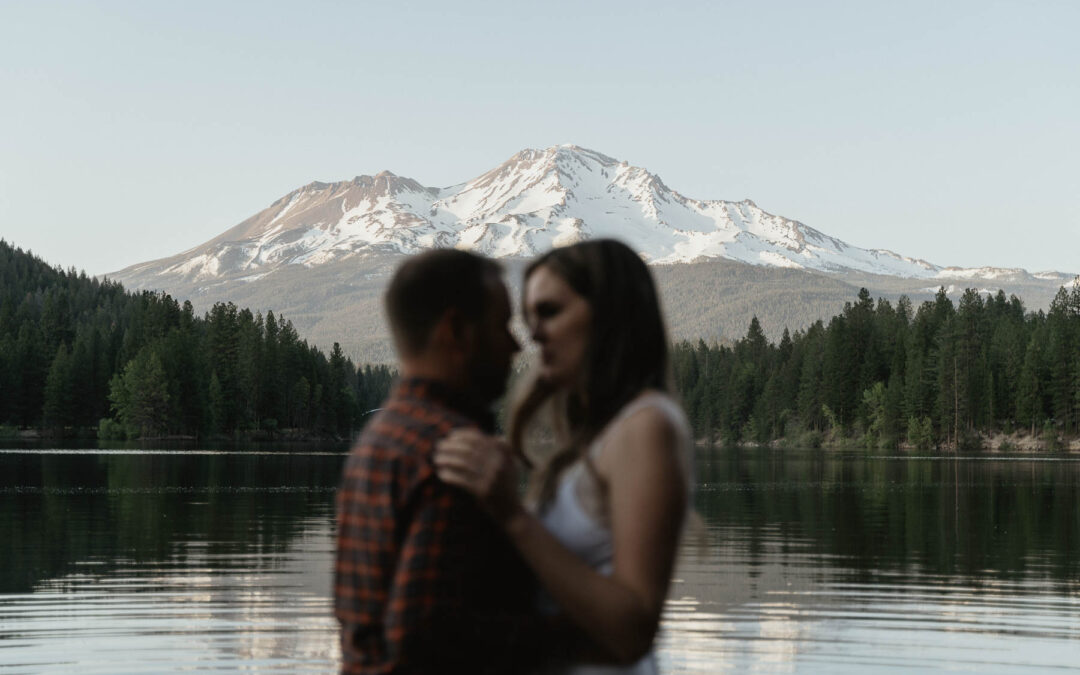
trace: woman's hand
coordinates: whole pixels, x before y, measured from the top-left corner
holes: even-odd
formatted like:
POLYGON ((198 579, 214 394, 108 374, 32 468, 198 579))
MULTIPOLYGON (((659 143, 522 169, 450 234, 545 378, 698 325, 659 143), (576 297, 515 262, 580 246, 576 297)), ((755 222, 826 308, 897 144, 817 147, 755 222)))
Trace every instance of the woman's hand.
POLYGON ((459 427, 437 443, 434 461, 439 478, 449 484, 457 486, 476 496, 495 521, 504 526, 524 511, 517 491, 518 475, 514 457, 508 445, 503 439, 487 435, 476 429, 459 427))

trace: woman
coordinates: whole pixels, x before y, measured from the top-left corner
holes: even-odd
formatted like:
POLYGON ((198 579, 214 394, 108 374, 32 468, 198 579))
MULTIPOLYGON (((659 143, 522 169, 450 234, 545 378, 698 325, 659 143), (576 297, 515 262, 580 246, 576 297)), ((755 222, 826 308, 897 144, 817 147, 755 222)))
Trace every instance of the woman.
POLYGON ((508 444, 473 431, 458 430, 441 443, 434 459, 441 479, 474 493, 502 527, 565 616, 585 632, 615 666, 572 666, 566 673, 655 673, 652 647, 671 576, 679 534, 687 510, 690 432, 681 410, 667 393, 667 340, 655 287, 646 265, 629 247, 612 240, 595 240, 553 250, 533 262, 526 270, 523 306, 531 337, 539 347, 540 363, 523 398, 512 413, 508 444), (513 454, 521 455, 526 426, 544 404, 550 404, 559 448, 534 479, 535 508, 527 510, 517 496, 513 454))

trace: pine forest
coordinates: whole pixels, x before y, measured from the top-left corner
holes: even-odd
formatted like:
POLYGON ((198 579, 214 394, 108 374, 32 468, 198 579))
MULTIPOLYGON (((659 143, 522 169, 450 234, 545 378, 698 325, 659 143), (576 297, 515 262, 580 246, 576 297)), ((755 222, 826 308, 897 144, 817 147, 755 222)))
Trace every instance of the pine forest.
POLYGON ((897 447, 979 449, 992 437, 1037 439, 1038 448, 1056 449, 1080 433, 1080 282, 1059 290, 1047 312, 1026 313, 1021 299, 1000 292, 988 297, 968 288, 955 306, 943 289, 916 309, 905 296, 894 305, 882 298, 875 302, 865 289, 837 316, 791 334, 786 330, 778 343, 769 343, 755 318, 743 338, 730 345, 676 344, 673 356, 675 381, 696 431, 701 438, 727 443, 768 443, 782 439, 793 445, 850 444, 884 448, 897 447))
POLYGON ((388 391, 392 373, 387 366, 357 368, 335 343, 329 357, 299 337, 289 321, 219 302, 203 317, 196 316, 190 302, 180 304, 165 293, 128 293, 117 283, 90 278, 83 274, 54 268, 0 240, 0 425, 10 434, 13 428, 39 428, 56 435, 94 428, 105 439, 175 436, 192 437, 279 437, 284 429, 290 438, 347 438, 388 391))

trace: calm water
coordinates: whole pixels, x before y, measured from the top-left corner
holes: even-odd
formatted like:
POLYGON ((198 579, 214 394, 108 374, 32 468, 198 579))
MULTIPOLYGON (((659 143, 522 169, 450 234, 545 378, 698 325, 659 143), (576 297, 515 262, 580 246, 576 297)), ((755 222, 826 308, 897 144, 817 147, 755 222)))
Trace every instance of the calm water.
MULTIPOLYGON (((699 457, 697 505, 703 524, 688 534, 658 646, 665 673, 761 672, 1050 671, 1080 669, 1080 461, 1068 458, 934 457, 864 457, 812 452, 714 451, 699 457)), ((343 456, 334 454, 56 451, 0 451, 0 538, 5 547, 0 568, 0 673, 335 672, 337 659, 336 632, 330 602, 333 496, 343 456)))

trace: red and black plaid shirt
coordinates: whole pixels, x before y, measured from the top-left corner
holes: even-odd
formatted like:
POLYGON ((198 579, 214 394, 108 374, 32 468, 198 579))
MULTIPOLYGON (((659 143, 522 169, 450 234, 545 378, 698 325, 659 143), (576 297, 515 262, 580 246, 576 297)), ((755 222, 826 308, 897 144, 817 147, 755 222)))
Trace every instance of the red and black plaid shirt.
POLYGON ((535 586, 520 558, 471 496, 438 480, 431 459, 436 441, 456 427, 485 427, 490 415, 469 409, 437 382, 409 378, 397 384, 381 411, 371 420, 347 460, 337 503, 338 534, 335 585, 336 614, 342 629, 342 674, 409 673, 523 673, 535 666, 542 651, 558 651, 533 610, 535 586))

